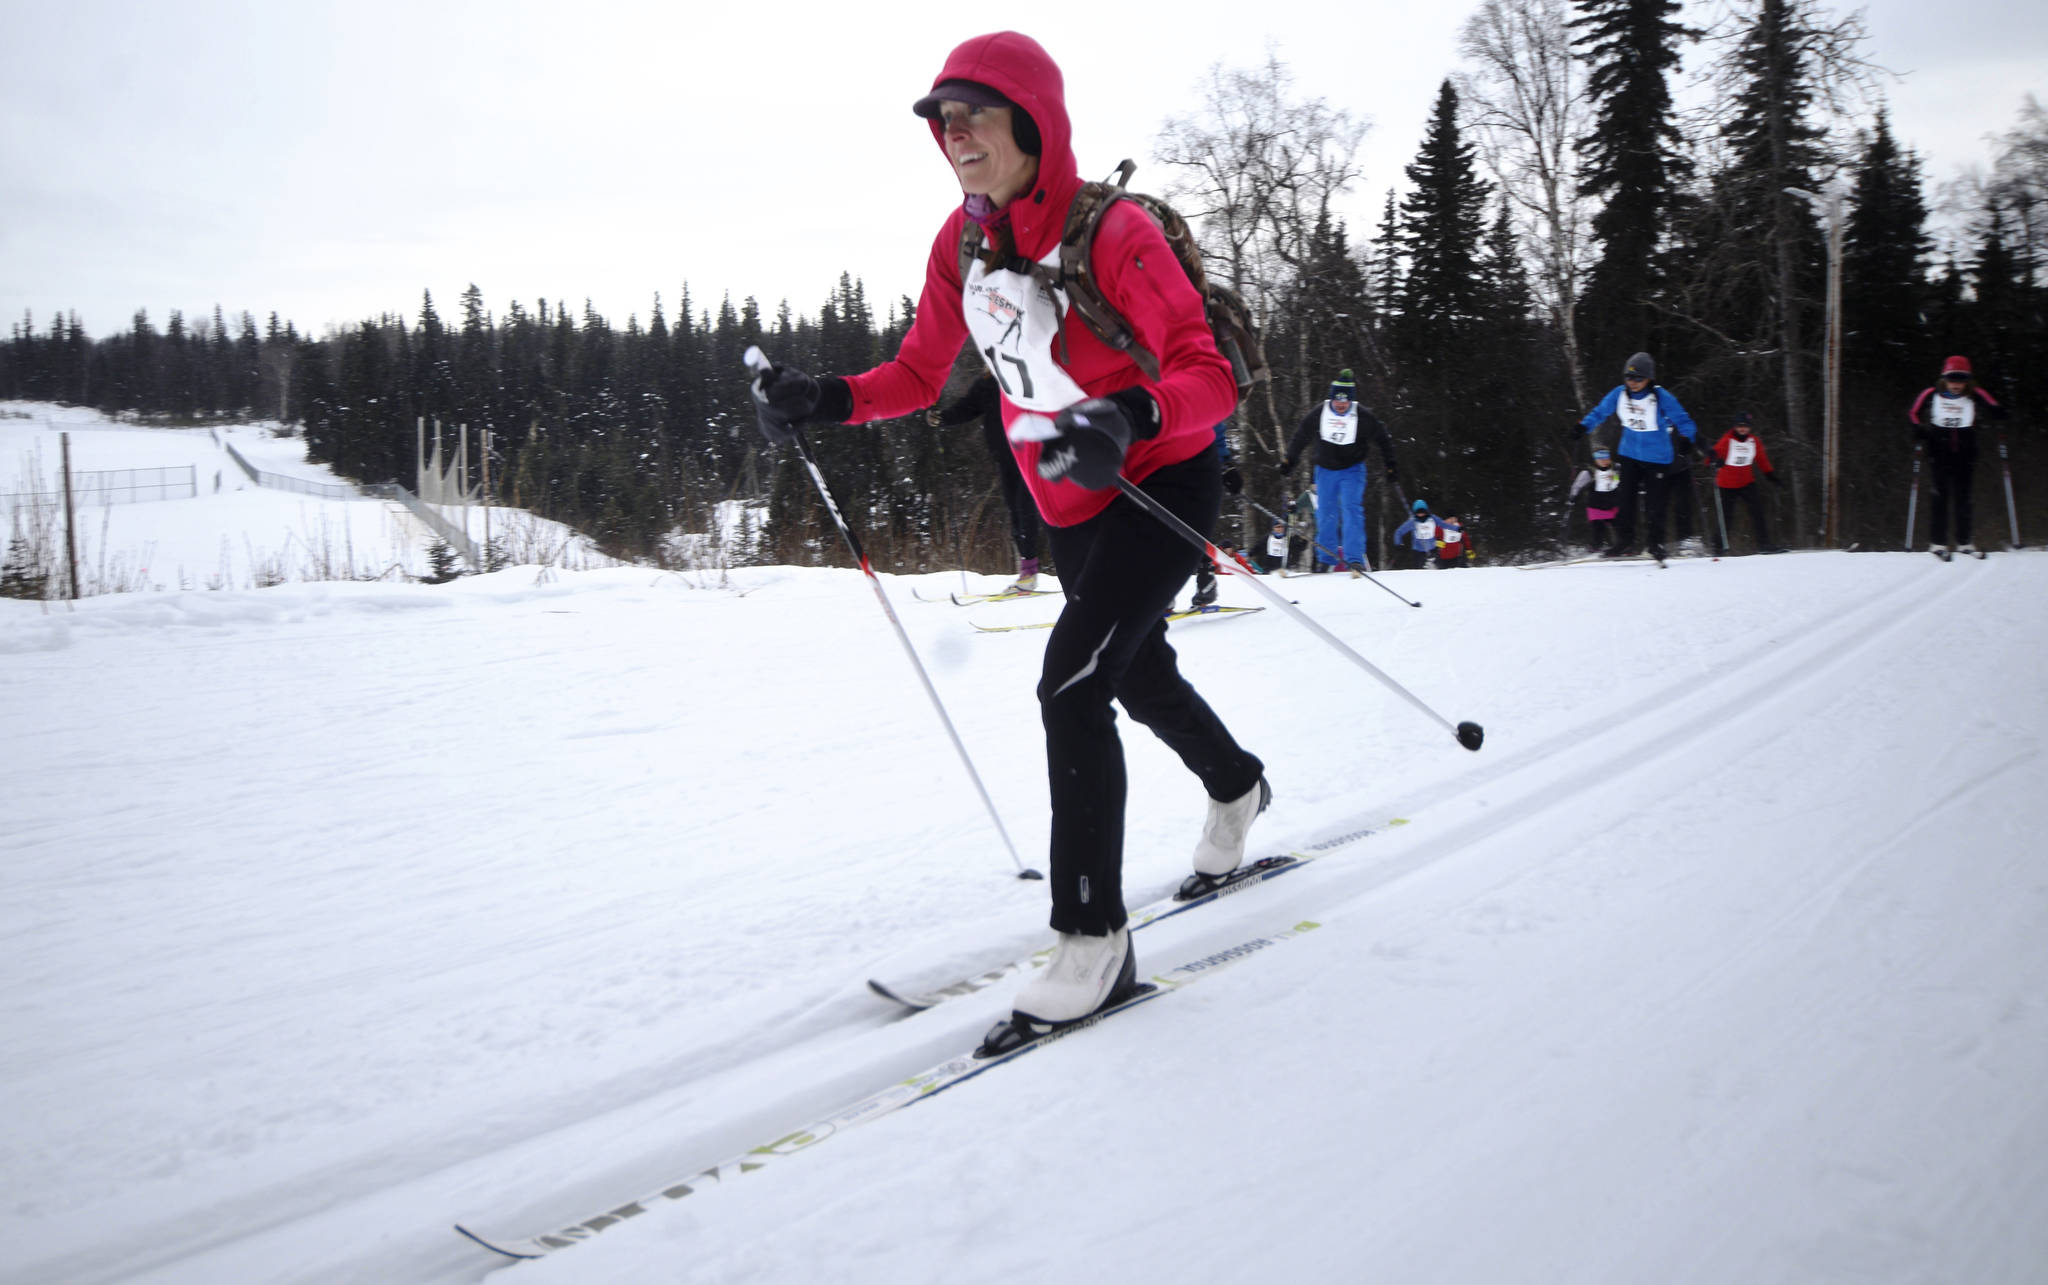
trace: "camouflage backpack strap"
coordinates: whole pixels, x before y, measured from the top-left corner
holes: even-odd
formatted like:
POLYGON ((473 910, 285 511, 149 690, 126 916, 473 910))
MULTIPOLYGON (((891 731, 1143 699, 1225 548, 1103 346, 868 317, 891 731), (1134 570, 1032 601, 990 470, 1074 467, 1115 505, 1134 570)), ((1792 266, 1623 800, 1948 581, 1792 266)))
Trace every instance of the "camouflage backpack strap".
POLYGON ((1127 192, 1123 186, 1136 166, 1127 159, 1116 170, 1116 182, 1083 183, 1070 208, 1059 251, 1059 283, 1066 290, 1072 307, 1093 334, 1107 346, 1130 357, 1149 380, 1157 381, 1161 373, 1156 356, 1138 342, 1131 324, 1110 304, 1095 282, 1091 264, 1095 236, 1110 207, 1118 200, 1132 200, 1149 210, 1150 201, 1127 192))

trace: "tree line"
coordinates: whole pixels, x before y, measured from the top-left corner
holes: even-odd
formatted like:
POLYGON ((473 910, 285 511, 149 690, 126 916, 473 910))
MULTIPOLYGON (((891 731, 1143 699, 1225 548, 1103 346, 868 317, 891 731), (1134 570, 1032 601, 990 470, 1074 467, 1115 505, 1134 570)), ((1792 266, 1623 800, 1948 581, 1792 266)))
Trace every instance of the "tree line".
MULTIPOLYGON (((1255 498, 1277 508, 1304 480, 1277 476, 1285 438, 1340 368, 1356 372, 1363 399, 1394 432, 1405 493, 1464 516, 1486 555, 1553 548, 1564 532, 1563 493, 1590 446, 1574 422, 1616 379, 1627 355, 1645 349, 1711 441, 1737 411, 1751 413, 1790 482, 1780 528, 1811 544, 1821 529, 1827 230, 1810 194, 1846 191, 1841 321, 1842 541, 1896 548, 1911 448, 1903 410, 1949 352, 1970 354, 1988 387, 2025 413, 2048 395, 2043 252, 2048 233, 2048 115, 2030 99, 1997 143, 1990 167, 1945 188, 1958 231, 1938 248, 1923 163, 1893 131, 1860 23, 1811 0, 1740 0, 1709 27, 1687 26, 1678 0, 1483 0, 1463 28, 1461 69, 1440 85, 1402 196, 1389 191, 1374 229, 1351 229, 1339 212, 1366 181, 1356 158, 1366 125, 1341 106, 1301 94, 1281 62, 1210 70, 1193 109, 1168 121, 1154 145, 1163 191, 1199 230, 1210 275, 1238 288, 1260 319, 1273 376, 1242 404, 1229 432, 1255 498), (1686 107, 1678 69, 1694 45, 1707 54, 1704 103, 1686 107)), ((0 393, 183 420, 256 413, 302 426, 310 457, 360 481, 411 481, 418 420, 469 425, 473 451, 488 428, 499 497, 579 528, 622 557, 661 558, 675 533, 720 531, 734 501, 765 511, 764 538, 729 555, 782 563, 843 559, 805 474, 755 434, 739 356, 754 342, 806 369, 852 373, 892 354, 915 314, 907 297, 877 315, 861 282, 843 274, 811 315, 723 298, 714 311, 682 293, 619 326, 586 305, 512 303, 495 316, 474 284, 445 321, 431 298, 315 340, 281 319, 169 317, 161 333, 141 311, 126 332, 92 341, 72 314, 39 329, 25 316, 0 352, 0 393)), ((1004 566, 1004 521, 991 466, 975 433, 934 429, 918 417, 811 435, 823 470, 881 567, 1004 566)), ((2048 520, 2048 474, 2037 447, 2019 457, 2026 525, 2048 520)), ((1371 502, 1380 533, 1396 518, 1383 494, 1371 502)), ((1242 539, 1264 527, 1247 507, 1242 539)))

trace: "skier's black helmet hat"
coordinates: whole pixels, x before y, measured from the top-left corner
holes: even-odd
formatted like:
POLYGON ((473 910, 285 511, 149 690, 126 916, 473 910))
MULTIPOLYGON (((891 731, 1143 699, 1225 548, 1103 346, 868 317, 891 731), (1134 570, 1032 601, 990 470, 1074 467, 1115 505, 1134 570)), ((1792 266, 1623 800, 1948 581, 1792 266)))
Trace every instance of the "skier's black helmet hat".
POLYGON ((927 119, 939 119, 939 103, 947 100, 985 107, 1009 107, 1012 111, 1012 134, 1020 150, 1032 156, 1042 155, 1042 139, 1036 124, 1025 110, 999 91, 977 82, 965 80, 948 80, 936 86, 931 93, 915 102, 912 109, 915 115, 927 119))

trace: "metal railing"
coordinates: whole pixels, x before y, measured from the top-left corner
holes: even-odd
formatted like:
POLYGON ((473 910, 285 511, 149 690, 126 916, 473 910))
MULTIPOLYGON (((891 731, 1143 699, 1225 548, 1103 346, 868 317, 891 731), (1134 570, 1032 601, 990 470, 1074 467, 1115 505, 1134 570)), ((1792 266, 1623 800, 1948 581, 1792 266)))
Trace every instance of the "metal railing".
POLYGON ((483 564, 480 553, 472 540, 437 511, 409 490, 395 483, 366 485, 359 490, 361 494, 399 503, 444 541, 474 569, 482 570, 483 564))

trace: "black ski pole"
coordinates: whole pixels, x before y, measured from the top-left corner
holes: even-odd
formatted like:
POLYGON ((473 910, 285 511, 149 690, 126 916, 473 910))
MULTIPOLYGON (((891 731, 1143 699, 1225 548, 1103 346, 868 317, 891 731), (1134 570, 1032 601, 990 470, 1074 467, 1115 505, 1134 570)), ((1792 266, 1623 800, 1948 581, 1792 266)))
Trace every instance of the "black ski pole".
POLYGON ((1909 494, 1909 507, 1906 533, 1903 549, 1909 552, 1913 551, 1921 468, 1925 444, 1916 441, 1914 448, 1914 453, 1909 494))
POLYGON ((2009 519, 2010 548, 2016 551, 2021 548, 2012 480, 2005 433, 2001 430, 1998 435, 1998 449, 2003 475, 2003 484, 2009 519))
MULTIPOLYGON (((938 693, 898 617, 856 534, 846 521, 831 494, 802 430, 797 430, 793 443, 820 497, 870 585, 927 694, 996 829, 1019 871, 1018 879, 1043 880, 1042 872, 1024 865, 938 693)), ((760 374, 773 366, 758 347, 749 347, 743 357, 748 367, 760 374)))
MULTIPOLYGON (((1476 752, 1483 743, 1484 729, 1477 723, 1468 721, 1453 724, 1305 613, 1282 594, 1264 583, 1261 577, 1252 576, 1246 580, 1270 602, 1356 664, 1428 717, 1450 731, 1464 748, 1476 752)), ((1124 495, 1214 560, 1218 552, 1211 542, 1126 478, 1119 474, 1115 484, 1124 495)))
MULTIPOLYGON (((1419 608, 1423 605, 1418 601, 1409 600, 1386 584, 1378 580, 1370 573, 1361 569, 1357 573, 1361 578, 1365 578, 1410 606, 1419 608)), ((1247 498, 1246 502, 1273 521, 1280 522, 1285 526, 1285 520, 1254 500, 1247 498)), ((1329 556, 1333 562, 1340 560, 1338 555, 1318 541, 1310 540, 1314 547, 1329 556)))

